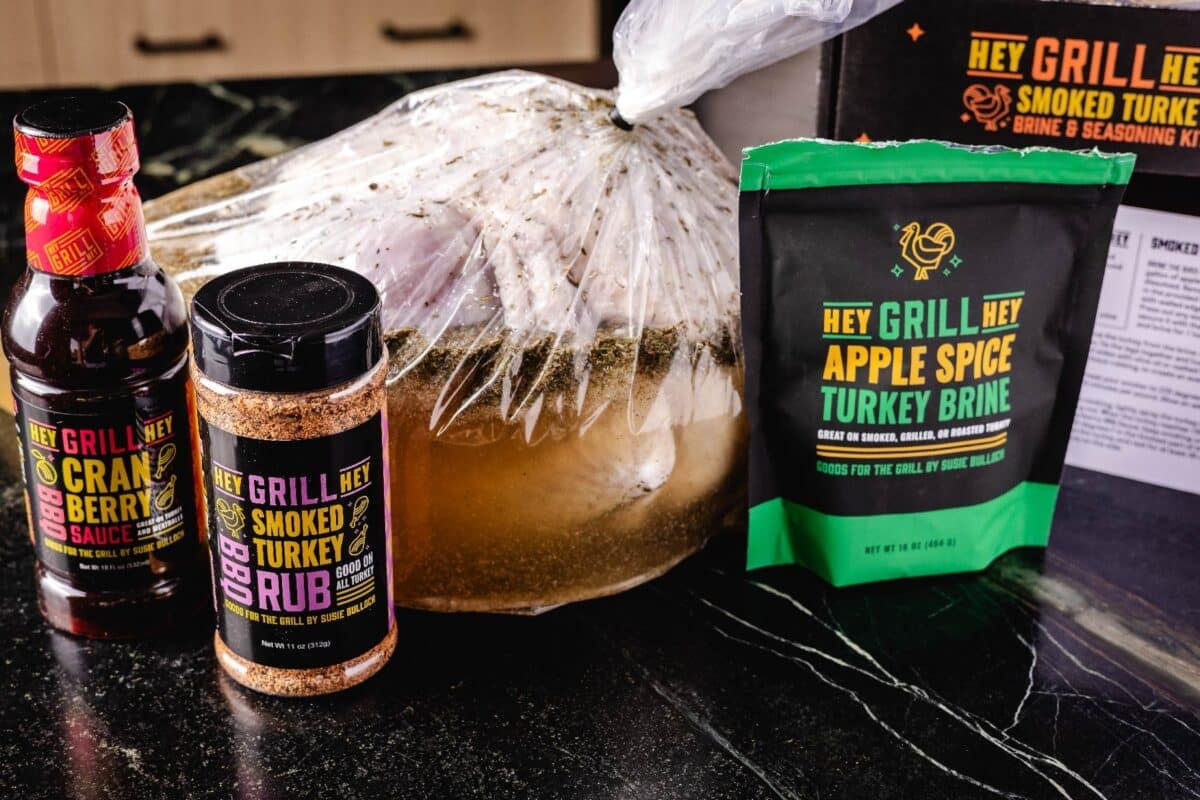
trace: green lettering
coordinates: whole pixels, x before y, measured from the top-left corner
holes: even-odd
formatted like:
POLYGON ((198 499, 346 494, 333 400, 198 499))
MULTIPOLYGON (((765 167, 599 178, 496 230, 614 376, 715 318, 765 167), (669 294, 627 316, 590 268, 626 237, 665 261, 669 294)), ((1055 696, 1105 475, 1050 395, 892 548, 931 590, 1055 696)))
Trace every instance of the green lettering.
POLYGON ((885 341, 892 341, 898 338, 900 333, 898 319, 900 303, 892 301, 880 303, 879 310, 879 337, 885 341))
POLYGON ((859 391, 857 420, 858 424, 875 424, 875 410, 877 402, 877 393, 871 390, 861 389, 859 391))
POLYGON ((823 401, 823 407, 822 420, 827 422, 831 420, 833 411, 833 405, 834 399, 838 391, 836 387, 822 385, 821 390, 823 401))
POLYGON ((979 332, 979 326, 970 324, 970 301, 968 297, 963 297, 961 300, 961 323, 960 327, 962 335, 966 336, 975 334, 979 332))

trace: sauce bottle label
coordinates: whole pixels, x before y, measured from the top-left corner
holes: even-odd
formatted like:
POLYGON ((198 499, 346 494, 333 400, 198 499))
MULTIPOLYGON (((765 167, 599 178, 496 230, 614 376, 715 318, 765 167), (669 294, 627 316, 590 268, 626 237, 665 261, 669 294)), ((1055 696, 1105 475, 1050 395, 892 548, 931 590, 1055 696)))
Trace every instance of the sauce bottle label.
POLYGON ((177 564, 191 569, 198 543, 196 489, 192 478, 193 456, 189 411, 189 380, 185 370, 130 394, 105 400, 93 413, 66 413, 45 408, 34 401, 14 396, 31 533, 39 561, 83 590, 126 591, 150 584, 177 564))
POLYGON ((389 520, 387 509, 384 417, 382 413, 353 428, 329 436, 293 441, 270 441, 238 436, 199 420, 205 452, 204 472, 218 629, 223 642, 235 653, 254 663, 279 668, 317 668, 336 664, 363 654, 381 641, 392 626, 389 520))

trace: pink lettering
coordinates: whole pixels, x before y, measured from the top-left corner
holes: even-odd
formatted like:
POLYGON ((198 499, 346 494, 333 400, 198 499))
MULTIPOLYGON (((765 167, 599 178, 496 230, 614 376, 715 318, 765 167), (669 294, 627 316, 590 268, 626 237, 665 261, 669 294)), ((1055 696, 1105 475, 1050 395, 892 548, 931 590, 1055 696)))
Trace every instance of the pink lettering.
POLYGON ((329 572, 321 570, 297 573, 277 573, 260 570, 257 574, 259 607, 268 610, 292 613, 325 610, 333 605, 331 577, 329 572))
POLYGON ((246 564, 249 560, 249 551, 248 546, 222 535, 218 535, 219 548, 222 555, 221 564, 222 579, 221 585, 225 594, 243 605, 252 605, 254 598, 250 587, 250 569, 246 564))
POLYGON ((265 505, 264 479, 261 475, 251 474, 248 477, 249 498, 251 503, 258 505, 265 505))
POLYGON ((259 607, 265 610, 280 611, 279 595, 279 576, 275 573, 260 570, 257 574, 258 582, 258 597, 259 607))
POLYGON ((283 609, 289 612, 300 612, 307 608, 304 587, 304 574, 284 574, 282 578, 283 590, 283 609))
POLYGON ((223 535, 218 536, 220 552, 228 558, 232 558, 240 562, 245 563, 249 561, 249 551, 248 546, 223 535))
POLYGON ((248 571, 245 567, 235 570, 227 569, 229 562, 223 562, 222 571, 227 574, 222 578, 221 585, 225 595, 244 605, 253 605, 253 594, 247 586, 239 582, 244 577, 248 580, 248 571), (231 572, 236 573, 231 576, 231 572))
POLYGON ((332 605, 331 588, 331 577, 329 572, 323 571, 314 571, 308 573, 309 608, 314 611, 328 608, 332 605))

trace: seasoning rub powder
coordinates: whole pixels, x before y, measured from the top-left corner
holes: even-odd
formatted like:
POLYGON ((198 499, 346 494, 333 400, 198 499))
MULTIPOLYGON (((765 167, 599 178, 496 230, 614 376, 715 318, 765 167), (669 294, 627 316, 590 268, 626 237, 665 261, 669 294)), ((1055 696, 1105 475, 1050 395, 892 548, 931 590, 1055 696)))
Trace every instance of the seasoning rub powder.
POLYGON ((218 277, 200 289, 192 304, 193 370, 203 454, 203 468, 218 626, 215 642, 219 662, 233 678, 252 689, 276 695, 313 695, 338 691, 363 681, 383 667, 395 648, 396 634, 392 603, 386 451, 385 377, 387 360, 380 327, 380 298, 370 281, 354 273, 322 264, 282 263, 247 268, 218 277))

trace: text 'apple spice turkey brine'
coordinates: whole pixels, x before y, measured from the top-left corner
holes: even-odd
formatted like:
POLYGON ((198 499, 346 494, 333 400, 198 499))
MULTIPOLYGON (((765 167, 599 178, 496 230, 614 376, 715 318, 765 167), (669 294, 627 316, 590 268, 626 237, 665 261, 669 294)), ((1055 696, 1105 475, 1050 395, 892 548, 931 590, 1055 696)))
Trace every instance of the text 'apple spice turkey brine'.
POLYGON ((25 207, 27 268, 16 282, 4 315, 3 343, 10 365, 31 535, 37 556, 36 573, 40 610, 53 627, 92 637, 129 639, 161 632, 188 621, 204 608, 208 588, 197 502, 189 405, 186 310, 179 288, 149 257, 140 199, 132 180, 139 166, 132 115, 126 106, 116 101, 64 97, 39 103, 18 114, 14 122, 17 173, 30 186, 25 207))
POLYGON ((198 291, 192 305, 193 362, 218 626, 215 645, 220 663, 233 678, 252 689, 276 695, 313 695, 337 691, 362 682, 383 667, 395 648, 396 636, 391 587, 385 397, 386 353, 381 333, 379 293, 367 279, 338 267, 306 263, 279 263, 238 270, 216 278, 198 291))

